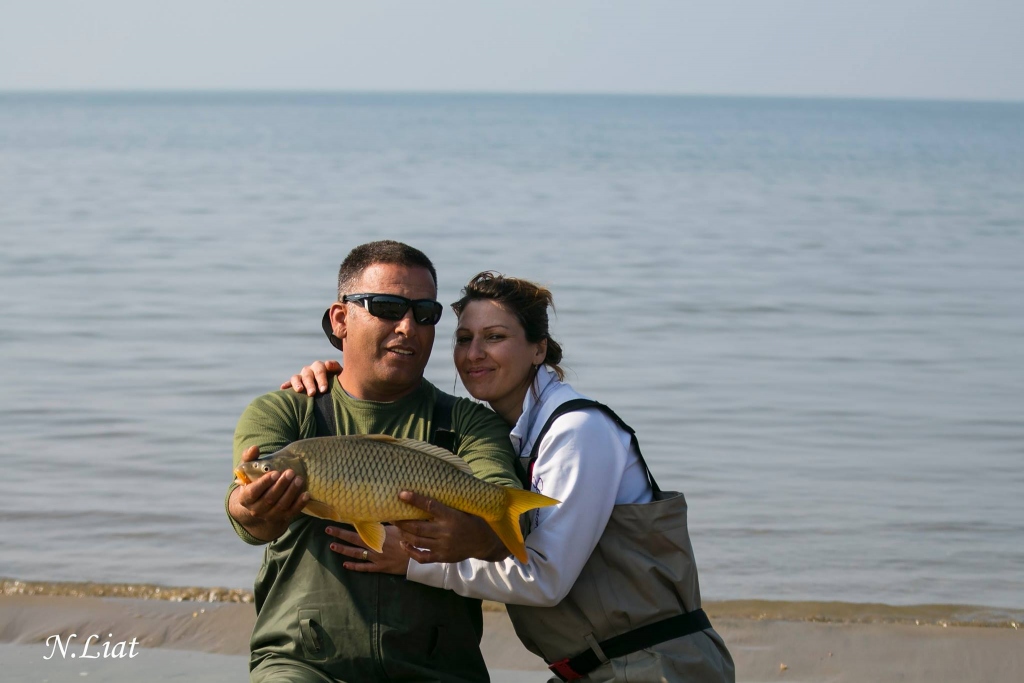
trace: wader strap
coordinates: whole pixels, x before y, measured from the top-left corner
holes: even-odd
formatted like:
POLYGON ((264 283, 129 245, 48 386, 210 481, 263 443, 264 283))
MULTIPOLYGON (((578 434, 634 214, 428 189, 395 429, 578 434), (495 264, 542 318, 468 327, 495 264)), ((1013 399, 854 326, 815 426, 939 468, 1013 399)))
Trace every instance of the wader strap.
POLYGON ((452 428, 452 412, 457 397, 435 390, 435 405, 432 417, 432 424, 435 429, 431 443, 455 454, 456 445, 456 435, 452 428))
POLYGON ((316 395, 313 408, 316 427, 316 436, 333 436, 337 435, 337 430, 329 380, 327 391, 316 395))
POLYGON ((626 423, 609 407, 596 401, 588 399, 572 399, 558 406, 551 415, 536 438, 530 455, 529 466, 524 486, 528 488, 532 479, 533 468, 539 453, 540 444, 555 420, 566 413, 589 408, 595 408, 600 410, 613 420, 620 428, 630 434, 632 443, 643 466, 654 493, 659 494, 661 490, 654 478, 641 452, 635 431, 626 423))
MULTIPOLYGON (((663 642, 712 628, 710 622, 702 608, 690 612, 678 615, 632 630, 599 643, 599 649, 609 659, 614 659, 663 642)), ((549 669, 564 681, 579 680, 603 663, 593 648, 576 655, 550 664, 549 669)))

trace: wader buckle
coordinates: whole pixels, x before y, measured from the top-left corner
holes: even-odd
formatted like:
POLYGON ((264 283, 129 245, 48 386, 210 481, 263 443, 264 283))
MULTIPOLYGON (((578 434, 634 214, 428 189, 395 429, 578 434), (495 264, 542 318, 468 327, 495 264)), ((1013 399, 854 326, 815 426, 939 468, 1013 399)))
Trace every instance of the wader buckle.
POLYGON ((573 670, 569 663, 570 658, 565 658, 565 659, 549 664, 548 668, 560 678, 564 681, 568 681, 582 679, 583 675, 573 670))

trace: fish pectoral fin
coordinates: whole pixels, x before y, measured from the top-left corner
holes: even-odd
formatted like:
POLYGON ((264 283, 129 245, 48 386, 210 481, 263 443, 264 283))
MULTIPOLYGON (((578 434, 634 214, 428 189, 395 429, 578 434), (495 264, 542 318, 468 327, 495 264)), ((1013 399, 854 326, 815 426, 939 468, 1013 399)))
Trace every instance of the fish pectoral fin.
POLYGON ((311 500, 303 507, 303 512, 309 515, 332 521, 343 522, 340 516, 337 512, 334 507, 327 503, 315 500, 311 500))
POLYGON ((382 552, 386 533, 384 525, 380 522, 364 521, 352 522, 357 533, 363 542, 370 548, 378 553, 382 552))

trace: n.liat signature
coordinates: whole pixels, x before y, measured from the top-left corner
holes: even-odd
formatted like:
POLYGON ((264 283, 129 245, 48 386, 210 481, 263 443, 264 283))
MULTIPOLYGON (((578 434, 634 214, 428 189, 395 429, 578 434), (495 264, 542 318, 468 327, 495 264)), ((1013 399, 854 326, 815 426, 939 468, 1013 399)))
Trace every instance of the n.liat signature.
MULTIPOLYGON (((100 635, 93 634, 88 636, 84 643, 80 654, 74 651, 70 653, 70 658, 88 659, 133 658, 140 654, 134 650, 138 643, 137 639, 133 638, 129 641, 119 641, 113 644, 110 639, 100 643, 100 635), (90 653, 90 648, 95 642, 96 648, 90 653), (102 652, 98 649, 102 647, 102 652)), ((68 650, 72 642, 79 635, 72 633, 65 642, 60 635, 53 635, 47 638, 46 645, 52 647, 50 653, 42 658, 49 660, 59 653, 62 659, 66 659, 68 655, 68 650)), ((108 634, 108 638, 113 638, 113 634, 108 634)))

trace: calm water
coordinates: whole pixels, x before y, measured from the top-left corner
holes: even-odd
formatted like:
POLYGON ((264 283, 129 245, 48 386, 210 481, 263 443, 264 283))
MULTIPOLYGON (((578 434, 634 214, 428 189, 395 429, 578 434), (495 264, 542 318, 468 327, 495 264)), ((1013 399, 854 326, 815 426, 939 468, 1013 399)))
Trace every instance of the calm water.
MULTIPOLYGON (((441 274, 441 300, 451 302, 470 275, 488 267, 550 284, 559 307, 555 327, 576 387, 613 405, 634 426, 663 485, 686 491, 705 597, 1024 606, 1024 105, 698 98, 342 95, 89 95, 0 95, 0 577, 250 586, 261 554, 234 538, 223 513, 234 422, 247 403, 314 358, 338 356, 319 332, 319 315, 332 299, 338 262, 356 243, 388 236, 408 241, 430 253, 441 274)), ((443 318, 427 378, 450 391, 456 381, 450 362, 453 315, 443 318)))

